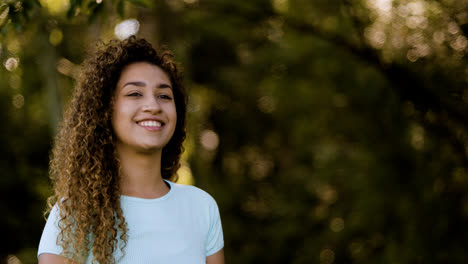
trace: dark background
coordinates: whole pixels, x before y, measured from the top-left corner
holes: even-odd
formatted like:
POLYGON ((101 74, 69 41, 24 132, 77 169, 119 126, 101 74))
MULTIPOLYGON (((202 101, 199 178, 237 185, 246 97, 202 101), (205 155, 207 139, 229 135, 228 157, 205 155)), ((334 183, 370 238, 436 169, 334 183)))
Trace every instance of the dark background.
POLYGON ((228 0, 118 0, 114 1, 66 0, 0 0, 0 196, 1 227, 0 256, 4 263, 35 263, 37 248, 44 223, 45 200, 51 193, 48 171, 49 156, 57 126, 78 74, 78 66, 96 41, 113 39, 115 26, 125 19, 134 18, 140 22, 139 34, 157 45, 168 44, 186 70, 186 85, 190 94, 188 136, 180 177, 182 182, 196 184, 216 197, 222 215, 227 263, 468 263, 468 169, 468 57, 468 1, 464 0, 228 0))

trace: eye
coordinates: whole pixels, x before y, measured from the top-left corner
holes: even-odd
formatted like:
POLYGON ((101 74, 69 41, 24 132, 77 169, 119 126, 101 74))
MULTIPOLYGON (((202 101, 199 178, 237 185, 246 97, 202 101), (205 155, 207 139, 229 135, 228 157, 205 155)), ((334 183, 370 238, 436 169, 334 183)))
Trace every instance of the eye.
POLYGON ((164 94, 160 94, 162 95, 158 95, 158 98, 166 100, 172 100, 172 97, 170 95, 164 94))
POLYGON ((135 97, 142 96, 142 94, 138 92, 132 92, 126 95, 130 97, 135 97))

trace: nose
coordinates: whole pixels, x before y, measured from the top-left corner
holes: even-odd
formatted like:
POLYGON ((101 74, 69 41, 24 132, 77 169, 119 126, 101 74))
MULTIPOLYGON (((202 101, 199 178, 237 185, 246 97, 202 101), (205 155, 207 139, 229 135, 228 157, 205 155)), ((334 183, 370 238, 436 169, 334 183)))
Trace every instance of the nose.
POLYGON ((153 97, 149 98, 151 99, 146 100, 144 105, 142 107, 142 111, 145 112, 151 113, 153 114, 157 113, 161 111, 161 108, 159 103, 157 99, 153 97))

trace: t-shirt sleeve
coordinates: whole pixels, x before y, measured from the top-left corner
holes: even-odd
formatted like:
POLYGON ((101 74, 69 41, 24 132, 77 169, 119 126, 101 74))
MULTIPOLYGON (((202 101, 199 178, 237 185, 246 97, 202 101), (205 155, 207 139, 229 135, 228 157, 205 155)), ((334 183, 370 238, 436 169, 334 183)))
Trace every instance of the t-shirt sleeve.
POLYGON ((210 225, 208 233, 208 237, 206 247, 206 257, 216 253, 224 247, 224 243, 222 226, 218 207, 214 199, 211 200, 209 211, 210 215, 210 225))
POLYGON ((43 231, 39 245, 37 256, 43 253, 49 253, 59 255, 62 253, 62 247, 57 244, 57 238, 60 231, 58 226, 59 216, 58 206, 56 204, 52 209, 50 213, 43 231))

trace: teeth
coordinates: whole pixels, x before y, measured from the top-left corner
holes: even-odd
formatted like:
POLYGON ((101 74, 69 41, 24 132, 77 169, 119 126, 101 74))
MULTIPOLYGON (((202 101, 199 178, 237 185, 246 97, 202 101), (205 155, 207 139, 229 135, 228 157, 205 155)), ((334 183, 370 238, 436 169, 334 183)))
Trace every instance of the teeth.
POLYGON ((138 123, 141 125, 147 127, 161 127, 162 124, 160 122, 154 121, 143 121, 138 123))

